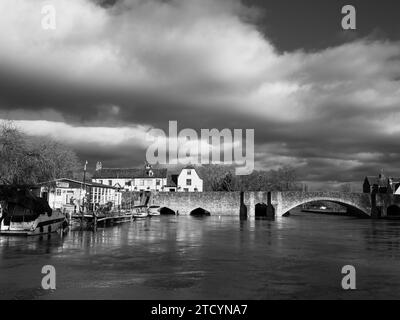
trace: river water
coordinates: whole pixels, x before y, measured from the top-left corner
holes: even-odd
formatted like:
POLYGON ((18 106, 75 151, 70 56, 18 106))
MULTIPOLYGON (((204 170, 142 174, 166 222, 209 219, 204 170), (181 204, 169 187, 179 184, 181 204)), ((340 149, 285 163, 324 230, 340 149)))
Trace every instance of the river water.
POLYGON ((0 299, 287 299, 367 299, 400 298, 400 221, 372 220, 298 212, 288 217, 278 218, 274 221, 266 220, 253 220, 241 221, 237 218, 215 216, 200 218, 185 216, 165 216, 132 222, 101 229, 95 233, 90 231, 69 231, 66 235, 53 234, 49 236, 24 238, 0 236, 0 299), (344 265, 353 265, 356 269, 356 290, 346 291, 341 288, 341 270, 344 265), (41 270, 44 265, 53 265, 56 270, 56 290, 42 290, 41 285, 41 270))

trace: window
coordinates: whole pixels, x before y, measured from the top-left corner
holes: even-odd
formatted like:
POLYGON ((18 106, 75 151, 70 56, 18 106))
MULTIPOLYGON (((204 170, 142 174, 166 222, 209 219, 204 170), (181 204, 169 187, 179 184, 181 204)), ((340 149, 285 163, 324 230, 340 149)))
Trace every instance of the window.
POLYGON ((188 188, 184 188, 184 191, 187 192, 190 190, 188 188))
POLYGON ((160 180, 158 178, 156 181, 156 185, 159 186, 160 184, 160 180))
POLYGON ((187 175, 191 175, 191 170, 187 170, 187 175))
POLYGON ((191 179, 186 179, 186 184, 187 186, 191 186, 191 181, 192 183, 191 179))
POLYGON ((61 196, 61 189, 56 189, 56 194, 57 196, 61 196))
POLYGON ((112 184, 112 180, 108 180, 108 183, 111 187, 112 184))
POLYGON ((103 184, 103 180, 99 180, 99 183, 102 184, 103 184))

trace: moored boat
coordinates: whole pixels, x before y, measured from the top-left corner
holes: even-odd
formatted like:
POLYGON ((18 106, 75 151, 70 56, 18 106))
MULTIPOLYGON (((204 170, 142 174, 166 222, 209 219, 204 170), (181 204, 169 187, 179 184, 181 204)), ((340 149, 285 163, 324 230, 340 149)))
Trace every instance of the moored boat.
POLYGON ((17 235, 34 235, 45 234, 57 231, 65 226, 66 218, 60 211, 51 209, 46 200, 35 196, 33 193, 26 188, 20 188, 8 186, 6 187, 2 187, 0 191, 0 198, 2 202, 2 214, 0 220, 0 234, 17 235))
POLYGON ((140 205, 138 206, 133 206, 131 210, 133 217, 137 218, 135 219, 145 218, 149 216, 148 211, 148 207, 144 205, 140 205))
POLYGON ((160 214, 160 206, 153 205, 148 207, 148 212, 149 216, 159 216, 160 214))

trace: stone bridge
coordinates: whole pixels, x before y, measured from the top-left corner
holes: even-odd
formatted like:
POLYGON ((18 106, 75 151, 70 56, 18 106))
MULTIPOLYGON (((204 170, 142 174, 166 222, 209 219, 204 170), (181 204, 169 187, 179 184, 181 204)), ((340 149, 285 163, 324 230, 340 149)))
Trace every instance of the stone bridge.
MULTIPOLYGON (((363 213, 367 215, 371 215, 372 206, 371 201, 371 195, 364 193, 352 193, 330 192, 289 192, 271 192, 271 199, 270 204, 274 207, 276 216, 281 216, 298 206, 315 201, 330 201, 341 205, 345 207, 353 213, 363 213)), ((268 204, 268 193, 264 192, 252 192, 248 194, 250 206, 250 213, 253 206, 254 208, 256 203, 263 203, 268 204)))
POLYGON ((151 199, 151 203, 183 215, 188 215, 196 209, 200 208, 210 212, 211 215, 222 215, 239 216, 241 206, 245 205, 247 209, 247 216, 254 217, 256 204, 266 205, 269 213, 273 213, 276 216, 281 216, 300 205, 315 201, 330 201, 341 205, 347 208, 348 212, 360 214, 372 217, 385 217, 389 208, 395 206, 400 210, 400 196, 362 193, 324 192, 276 192, 261 191, 259 192, 201 192, 197 193, 181 192, 161 192, 153 194, 151 199))

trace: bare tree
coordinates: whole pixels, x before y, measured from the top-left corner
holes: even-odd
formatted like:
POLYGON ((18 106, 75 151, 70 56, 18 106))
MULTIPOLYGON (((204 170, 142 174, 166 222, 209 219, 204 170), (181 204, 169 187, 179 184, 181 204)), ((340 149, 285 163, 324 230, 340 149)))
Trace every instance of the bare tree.
POLYGON ((76 174, 78 166, 78 160, 74 151, 59 143, 46 138, 33 138, 26 135, 20 130, 10 121, 5 121, 0 126, 0 176, 2 183, 11 184, 33 184, 58 178, 65 177, 72 177, 76 174))

